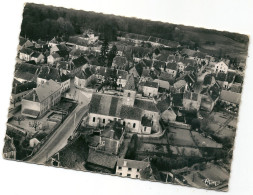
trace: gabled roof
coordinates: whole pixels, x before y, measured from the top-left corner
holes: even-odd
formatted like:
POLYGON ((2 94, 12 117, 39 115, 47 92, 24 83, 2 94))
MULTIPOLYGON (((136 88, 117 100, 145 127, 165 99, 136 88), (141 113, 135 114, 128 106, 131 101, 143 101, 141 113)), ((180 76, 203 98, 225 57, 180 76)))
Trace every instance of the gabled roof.
POLYGON ((121 108, 120 114, 120 118, 127 119, 129 119, 141 121, 142 115, 142 111, 141 109, 137 107, 125 106, 123 105, 121 108))
POLYGON ((155 88, 158 88, 158 83, 157 82, 147 81, 146 81, 143 86, 155 88))
POLYGON ((122 167, 124 167, 124 162, 126 163, 126 167, 131 168, 142 169, 142 170, 151 165, 149 164, 151 163, 144 161, 142 161, 132 160, 119 158, 117 161, 117 166, 122 167))
POLYGON ((72 61, 74 65, 76 68, 80 67, 84 65, 88 62, 87 59, 83 56, 81 56, 77 58, 72 61))
POLYGON ((40 69, 39 73, 38 74, 38 78, 47 79, 45 80, 50 80, 50 79, 57 82, 63 82, 69 79, 69 77, 64 74, 60 74, 60 70, 58 69, 47 66, 42 66, 40 69))
POLYGON ((126 90, 131 90, 135 91, 136 89, 135 80, 134 79, 134 75, 132 74, 131 73, 128 77, 126 84, 124 88, 126 90))
POLYGON ((85 68, 85 69, 83 72, 82 70, 78 72, 75 76, 80 79, 88 79, 92 74, 92 73, 89 67, 85 68))
POLYGON ((192 92, 185 91, 183 97, 185 99, 193 100, 194 101, 198 101, 198 98, 199 94, 192 92))
POLYGON ((163 100, 158 102, 156 106, 160 112, 161 113, 162 113, 169 108, 170 104, 171 101, 169 97, 167 97, 167 98, 163 100))
POLYGON ((33 101, 33 97, 35 94, 35 101, 37 102, 41 102, 57 91, 61 89, 61 85, 52 80, 50 80, 36 88, 31 92, 26 95, 23 99, 24 99, 28 100, 33 101))
POLYGON ((190 65, 189 65, 185 67, 184 71, 193 71, 191 72, 195 71, 195 67, 190 65))
POLYGON ((105 137, 111 139, 118 140, 122 137, 124 130, 123 124, 122 126, 119 122, 116 121, 115 121, 108 123, 103 129, 103 130, 100 135, 101 137, 105 137))
POLYGON ((44 55, 38 52, 34 52, 31 56, 31 57, 36 58, 38 58, 40 55, 44 55))
POLYGON ((204 85, 210 85, 212 82, 214 78, 212 74, 207 74, 204 79, 203 84, 204 85))
POLYGON ((49 56, 52 56, 54 59, 59 58, 60 58, 60 55, 58 53, 54 53, 49 56))
POLYGON ((166 69, 175 70, 177 70, 177 64, 174 62, 168 62, 166 66, 166 69))
POLYGON ((118 156, 110 154, 108 154, 98 150, 90 150, 87 161, 87 163, 89 163, 100 166, 111 169, 114 169, 116 165, 118 157, 118 156))
POLYGON ((166 67, 166 63, 162 61, 156 60, 154 60, 153 65, 156 69, 164 69, 166 67))
POLYGON ((215 84, 210 87, 208 91, 209 94, 213 101, 214 100, 215 101, 220 95, 221 91, 221 87, 220 86, 216 81, 215 84))
POLYGON ((234 82, 236 83, 238 83, 242 84, 243 82, 243 76, 238 74, 236 75, 235 76, 234 82))
POLYGON ((226 73, 222 72, 219 72, 216 77, 216 80, 219 81, 225 81, 227 76, 226 73))
POLYGON ((230 102, 236 104, 238 104, 239 106, 241 99, 241 94, 239 93, 231 92, 233 91, 222 90, 220 95, 220 99, 224 101, 230 102))
POLYGON ((31 55, 33 52, 33 50, 29 48, 22 48, 20 51, 20 53, 25 53, 23 54, 31 55))
POLYGON ((173 86, 175 89, 180 89, 180 88, 185 86, 186 85, 186 81, 184 80, 180 80, 176 82, 175 82, 173 86))
POLYGON ((163 88, 169 90, 170 88, 170 83, 167 81, 156 79, 152 82, 155 82, 159 84, 159 88, 163 88))
POLYGON ((16 69, 15 72, 14 77, 26 80, 32 80, 35 76, 38 69, 38 66, 37 66, 30 64, 26 63, 22 63, 20 64, 16 64, 15 69, 16 69))

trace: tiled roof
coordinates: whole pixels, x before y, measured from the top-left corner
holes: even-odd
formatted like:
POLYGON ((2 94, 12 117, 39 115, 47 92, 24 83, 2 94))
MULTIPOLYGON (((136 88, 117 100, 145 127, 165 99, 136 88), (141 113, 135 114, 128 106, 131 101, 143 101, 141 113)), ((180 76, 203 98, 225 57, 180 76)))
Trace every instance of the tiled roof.
POLYGON ((34 82, 29 82, 21 84, 18 85, 13 87, 12 89, 12 93, 14 94, 18 94, 23 92, 26 91, 30 90, 34 88, 36 88, 37 84, 36 86, 36 82, 32 81, 34 82))
POLYGON ((228 102, 234 103, 239 105, 241 100, 241 95, 240 93, 236 93, 231 91, 222 90, 221 92, 220 99, 228 102))
POLYGON ((177 64, 173 62, 168 62, 166 66, 166 69, 175 70, 177 70, 177 64))
POLYGON ((156 79, 152 82, 155 82, 159 84, 159 88, 163 88, 169 90, 170 88, 170 83, 167 81, 156 79))
POLYGON ((186 81, 184 80, 180 80, 176 82, 175 82, 173 86, 175 89, 178 89, 186 85, 186 81))
POLYGON ((122 106, 121 109, 120 114, 120 118, 124 119, 128 119, 137 120, 141 121, 142 111, 140 108, 136 107, 126 106, 122 106))
POLYGON ((212 99, 213 100, 215 101, 220 95, 221 91, 221 87, 220 86, 216 81, 214 85, 210 87, 208 91, 210 96, 212 99))
POLYGON ((92 73, 89 67, 87 67, 87 69, 86 67, 84 71, 79 71, 75 76, 80 79, 88 79, 92 74, 92 73))
POLYGON ((117 161, 118 157, 115 155, 104 153, 101 151, 90 150, 88 157, 87 162, 92 164, 101 166, 106 168, 113 169, 115 168, 117 161))
POLYGON ((33 101, 33 94, 35 94, 35 101, 37 102, 41 102, 57 91, 61 89, 61 86, 59 84, 52 80, 50 80, 36 88, 31 92, 27 94, 24 98, 24 99, 28 100, 33 101))
POLYGON ((84 56, 80 56, 80 57, 75 59, 72 61, 75 67, 77 68, 82 66, 86 64, 87 62, 86 58, 84 56))
POLYGON ((156 106, 157 106, 157 107, 160 112, 161 113, 162 113, 169 108, 170 104, 170 102, 171 102, 169 97, 167 97, 167 98, 163 100, 158 102, 156 106))
POLYGON ((141 169, 145 169, 146 167, 150 166, 150 163, 149 162, 141 161, 134 160, 124 159, 119 158, 117 161, 117 166, 122 167, 124 167, 124 162, 126 162, 126 167, 131 168, 141 169))
POLYGON ((198 94, 196 93, 185 91, 187 92, 184 92, 183 98, 186 99, 195 100, 193 101, 198 101, 198 94))
POLYGON ((213 77, 212 74, 207 74, 204 79, 203 84, 206 85, 210 85, 212 82, 213 77))
POLYGON ((135 91, 136 89, 135 80, 134 79, 134 75, 132 74, 131 73, 128 77, 126 84, 124 88, 126 90, 131 90, 135 91))
POLYGON ((33 50, 29 48, 22 48, 20 51, 20 53, 22 53, 30 55, 33 53, 33 50))
POLYGON ((106 125, 102 132, 100 136, 103 137, 109 138, 111 139, 120 140, 121 136, 123 135, 124 129, 123 125, 122 125, 118 122, 116 121, 114 121, 106 125))
POLYGON ((226 74, 222 72, 219 72, 216 77, 216 80, 219 81, 225 81, 226 79, 226 74))
POLYGON ((238 74, 235 76, 234 82, 237 83, 241 83, 242 85, 243 81, 243 76, 238 74))
POLYGON ((228 83, 232 83, 234 81, 236 74, 235 72, 227 72, 227 75, 226 80, 228 83))
POLYGON ((155 103, 154 102, 140 99, 135 99, 135 101, 134 106, 139 108, 145 110, 156 112, 158 112, 158 110, 155 103))
POLYGON ((156 60, 154 60, 153 66, 157 69, 164 69, 166 67, 166 63, 162 61, 156 60))
POLYGON ((34 52, 31 56, 32 57, 37 58, 42 54, 38 52, 34 52))
POLYGON ((69 79, 69 77, 64 74, 62 74, 61 76, 60 71, 61 70, 47 66, 42 66, 44 67, 41 67, 39 72, 38 74, 38 78, 40 78, 48 80, 52 79, 53 80, 57 82, 63 82, 69 79))
POLYGON ((32 80, 35 76, 38 69, 38 66, 33 65, 26 63, 22 63, 20 64, 16 64, 15 69, 16 69, 15 72, 14 76, 17 78, 20 78, 26 80, 32 80))
POLYGON ((173 100, 172 101, 174 106, 183 106, 182 102, 183 100, 183 93, 174 93, 176 94, 172 94, 173 100))
POLYGON ((157 88, 158 88, 158 83, 157 82, 147 81, 144 83, 144 86, 148 87, 157 88))
POLYGON ((186 67, 185 67, 184 71, 195 71, 195 67, 194 67, 190 65, 186 67))

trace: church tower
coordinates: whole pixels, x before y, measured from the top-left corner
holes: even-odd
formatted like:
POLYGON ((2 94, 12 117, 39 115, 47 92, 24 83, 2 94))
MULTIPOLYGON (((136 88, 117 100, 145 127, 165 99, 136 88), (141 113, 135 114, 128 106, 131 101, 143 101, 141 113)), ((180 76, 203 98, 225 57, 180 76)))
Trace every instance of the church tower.
POLYGON ((132 106, 134 105, 134 103, 136 95, 136 87, 134 78, 133 74, 132 74, 128 76, 127 82, 124 88, 123 97, 123 103, 122 103, 123 105, 132 106))

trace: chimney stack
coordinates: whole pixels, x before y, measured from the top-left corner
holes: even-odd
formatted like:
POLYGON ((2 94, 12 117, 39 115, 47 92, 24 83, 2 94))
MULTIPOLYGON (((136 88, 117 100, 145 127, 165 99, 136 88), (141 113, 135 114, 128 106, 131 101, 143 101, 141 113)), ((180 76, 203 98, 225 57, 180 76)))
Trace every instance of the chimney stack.
POLYGON ((34 94, 33 92, 33 100, 35 103, 36 96, 35 92, 34 94))

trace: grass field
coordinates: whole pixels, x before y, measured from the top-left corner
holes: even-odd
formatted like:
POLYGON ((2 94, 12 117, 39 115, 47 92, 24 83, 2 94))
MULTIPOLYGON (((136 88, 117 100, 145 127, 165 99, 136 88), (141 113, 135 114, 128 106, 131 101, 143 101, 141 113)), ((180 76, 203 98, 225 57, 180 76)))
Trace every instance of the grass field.
POLYGON ((194 142, 191 137, 189 130, 180 129, 178 128, 170 127, 170 133, 168 133, 168 138, 171 145, 182 146, 196 147, 195 143, 194 142))

